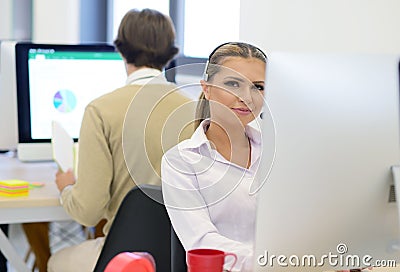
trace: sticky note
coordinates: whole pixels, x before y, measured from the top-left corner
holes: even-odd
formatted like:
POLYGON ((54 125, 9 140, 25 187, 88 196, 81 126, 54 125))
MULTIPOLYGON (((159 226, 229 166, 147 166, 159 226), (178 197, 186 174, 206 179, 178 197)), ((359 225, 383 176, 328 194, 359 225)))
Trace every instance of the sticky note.
POLYGON ((28 196, 29 194, 29 183, 26 181, 14 179, 12 180, 4 180, 0 181, 0 196, 13 197, 24 196, 28 196))

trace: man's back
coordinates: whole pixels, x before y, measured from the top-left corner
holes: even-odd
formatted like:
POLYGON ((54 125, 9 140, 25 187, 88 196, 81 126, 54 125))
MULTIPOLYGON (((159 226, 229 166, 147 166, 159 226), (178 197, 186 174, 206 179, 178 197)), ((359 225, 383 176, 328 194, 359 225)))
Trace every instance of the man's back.
MULTIPOLYGON (((95 100, 89 104, 85 113, 80 139, 78 181, 72 190, 74 190, 73 194, 63 194, 63 198, 68 196, 73 198, 77 201, 66 201, 63 203, 70 203, 68 211, 73 214, 75 219, 86 225, 95 224, 103 215, 108 221, 103 232, 107 234, 117 210, 123 198, 129 190, 137 184, 161 184, 160 175, 161 158, 166 149, 176 144, 179 140, 179 135, 183 127, 175 126, 163 134, 163 127, 169 116, 184 120, 188 118, 193 119, 193 114, 189 112, 180 112, 179 108, 187 103, 194 105, 189 100, 175 91, 168 92, 176 87, 171 84, 163 84, 153 85, 128 85, 95 100), (87 209, 77 209, 76 202, 80 206, 97 206, 97 208, 87 209), (149 111, 149 115, 144 114, 149 111)), ((180 140, 191 137, 192 129, 186 128, 182 133, 180 140)))

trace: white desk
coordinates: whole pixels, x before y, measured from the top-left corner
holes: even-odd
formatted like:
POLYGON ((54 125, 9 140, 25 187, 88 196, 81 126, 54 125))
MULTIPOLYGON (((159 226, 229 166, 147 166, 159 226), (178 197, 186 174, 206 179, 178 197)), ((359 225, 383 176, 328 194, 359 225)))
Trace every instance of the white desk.
MULTIPOLYGON (((62 207, 59 202, 59 193, 54 181, 57 168, 56 164, 51 162, 29 163, 21 163, 18 159, 4 155, 0 155, 0 180, 11 179, 19 179, 31 182, 36 181, 44 182, 46 184, 41 188, 37 188, 31 189, 28 197, 18 197, 12 198, 4 197, 0 197, 0 224, 7 224, 33 222, 39 222, 56 221, 71 220, 62 207)), ((13 267, 18 271, 23 272, 29 272, 30 270, 2 231, 0 229, 0 249, 13 267)))

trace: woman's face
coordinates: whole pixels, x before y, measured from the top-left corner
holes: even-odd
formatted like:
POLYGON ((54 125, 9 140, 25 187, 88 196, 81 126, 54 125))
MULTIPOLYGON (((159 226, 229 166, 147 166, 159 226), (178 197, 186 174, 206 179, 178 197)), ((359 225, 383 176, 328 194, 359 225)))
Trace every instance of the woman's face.
POLYGON ((210 103, 210 111, 211 119, 215 122, 225 123, 239 120, 243 126, 254 120, 260 114, 263 104, 266 64, 260 60, 255 58, 228 57, 221 65, 218 73, 215 74, 209 82, 202 81, 202 86, 205 97, 210 103))

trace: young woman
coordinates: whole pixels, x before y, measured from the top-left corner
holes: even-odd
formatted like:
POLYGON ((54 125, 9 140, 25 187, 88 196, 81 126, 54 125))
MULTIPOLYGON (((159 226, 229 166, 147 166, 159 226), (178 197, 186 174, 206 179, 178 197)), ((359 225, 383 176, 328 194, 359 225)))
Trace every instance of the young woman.
MULTIPOLYGON (((202 93, 198 102, 197 119, 198 126, 191 139, 182 142, 167 152, 163 158, 161 171, 164 200, 173 226, 186 251, 195 248, 212 248, 235 253, 238 258, 233 271, 251 271, 256 212, 256 197, 250 194, 249 190, 259 163, 261 146, 260 132, 248 124, 258 117, 263 106, 263 97, 267 57, 258 47, 244 43, 226 43, 216 48, 210 56, 205 72, 205 78, 201 81, 202 93)), ((226 259, 225 269, 232 267, 232 260, 226 259)))

